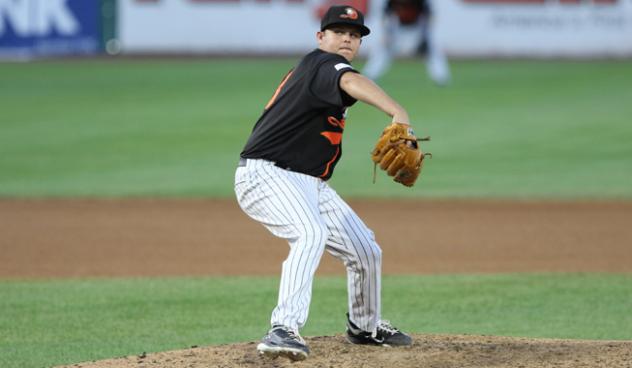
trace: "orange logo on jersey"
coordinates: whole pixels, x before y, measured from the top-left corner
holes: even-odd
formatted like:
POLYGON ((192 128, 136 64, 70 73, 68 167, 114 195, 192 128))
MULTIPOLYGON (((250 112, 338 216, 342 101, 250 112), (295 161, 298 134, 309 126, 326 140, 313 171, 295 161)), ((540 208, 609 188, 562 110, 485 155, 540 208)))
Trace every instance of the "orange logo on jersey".
POLYGON ((349 7, 345 9, 346 14, 342 14, 341 13, 340 18, 355 20, 358 18, 358 14, 355 10, 355 9, 349 7))
POLYGON ((323 136, 329 140, 329 142, 333 145, 339 145, 342 139, 342 133, 333 132, 327 131, 326 131, 319 133, 323 136))
POLYGON ((333 116, 328 116, 327 121, 329 124, 342 130, 341 132, 324 131, 319 133, 329 141, 331 145, 336 146, 336 151, 331 159, 327 162, 325 170, 320 176, 323 177, 327 176, 333 163, 338 157, 340 153, 340 145, 342 140, 343 132, 345 125, 345 121, 344 117, 340 120, 333 116))
MULTIPOLYGON (((342 139, 342 132, 323 131, 320 134, 329 140, 332 145, 339 145, 342 139)), ((326 121, 333 126, 344 130, 345 124, 345 119, 340 119, 340 120, 333 116, 329 116, 326 121)))
POLYGON ((332 125, 338 127, 339 127, 344 130, 345 124, 345 119, 338 120, 338 119, 332 116, 329 116, 327 121, 332 125))

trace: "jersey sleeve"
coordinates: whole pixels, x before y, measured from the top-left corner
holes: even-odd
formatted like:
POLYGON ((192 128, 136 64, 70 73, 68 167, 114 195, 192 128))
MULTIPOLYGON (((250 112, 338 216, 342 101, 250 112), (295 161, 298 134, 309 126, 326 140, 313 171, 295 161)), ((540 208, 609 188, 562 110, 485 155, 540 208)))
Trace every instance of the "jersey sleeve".
POLYGON ((320 101, 327 105, 343 106, 347 106, 356 101, 348 95, 341 89, 339 84, 341 76, 347 72, 357 72, 344 57, 333 54, 328 54, 322 63, 320 63, 310 87, 312 94, 320 101))

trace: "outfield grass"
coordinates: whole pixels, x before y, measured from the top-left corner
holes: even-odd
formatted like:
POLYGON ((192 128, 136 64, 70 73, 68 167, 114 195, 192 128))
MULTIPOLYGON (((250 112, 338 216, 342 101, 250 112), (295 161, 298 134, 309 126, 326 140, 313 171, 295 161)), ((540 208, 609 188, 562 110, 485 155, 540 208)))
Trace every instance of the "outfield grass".
MULTIPOLYGON (((0 196, 232 196, 232 179, 236 160, 253 124, 283 75, 297 60, 213 59, 192 61, 128 60, 55 61, 0 65, 0 196)), ((454 83, 449 88, 437 88, 427 80, 422 64, 400 60, 380 84, 407 108, 420 135, 432 135, 433 141, 424 146, 435 155, 426 165, 421 182, 413 190, 396 185, 381 173, 374 185, 368 152, 388 119, 381 113, 361 103, 350 111, 344 143, 344 156, 331 183, 342 195, 365 196, 559 198, 632 198, 632 125, 629 120, 632 115, 632 62, 453 62, 454 83)))
MULTIPOLYGON (((277 277, 240 277, 234 278, 110 279, 47 281, 0 282, 0 366, 7 368, 39 367, 136 354, 231 342, 257 340, 267 330, 269 314, 276 301, 277 277)), ((390 276, 384 278, 383 295, 383 314, 396 325, 415 333, 491 334, 496 335, 583 339, 632 339, 632 275, 547 274, 524 275, 433 276, 390 276)), ((316 279, 310 319, 302 333, 307 336, 336 334, 344 331, 346 304, 346 280, 341 277, 322 277, 316 279)))

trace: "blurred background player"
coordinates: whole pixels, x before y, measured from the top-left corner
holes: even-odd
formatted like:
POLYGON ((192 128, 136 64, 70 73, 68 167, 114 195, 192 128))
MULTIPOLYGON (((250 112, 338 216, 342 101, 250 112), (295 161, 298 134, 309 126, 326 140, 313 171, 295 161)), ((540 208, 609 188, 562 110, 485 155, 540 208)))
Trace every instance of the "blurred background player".
POLYGON ((434 18, 430 2, 425 0, 375 0, 370 9, 383 12, 380 21, 376 23, 376 36, 379 40, 370 47, 368 60, 362 72, 368 77, 374 80, 381 78, 389 69, 395 56, 400 51, 407 53, 413 53, 425 57, 427 73, 433 82, 441 86, 447 85, 450 81, 451 75, 447 59, 443 51, 439 46, 434 35, 434 18))

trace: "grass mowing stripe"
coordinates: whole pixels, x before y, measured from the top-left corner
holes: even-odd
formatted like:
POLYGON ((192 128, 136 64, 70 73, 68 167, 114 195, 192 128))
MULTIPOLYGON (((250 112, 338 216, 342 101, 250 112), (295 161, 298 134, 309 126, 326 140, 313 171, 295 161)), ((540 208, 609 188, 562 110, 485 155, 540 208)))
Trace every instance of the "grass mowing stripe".
MULTIPOLYGON (((205 60, 83 61, 0 64, 0 111, 0 196, 233 196, 232 179, 237 156, 262 109, 282 77, 297 59, 213 59, 205 60)), ((632 199, 632 147, 629 143, 632 131, 628 116, 632 116, 632 90, 626 82, 632 78, 632 62, 453 62, 454 83, 447 88, 435 88, 426 78, 420 62, 399 61, 380 84, 407 108, 420 135, 432 135, 433 141, 423 146, 435 156, 425 167, 420 185, 412 189, 396 186, 381 172, 375 185, 371 184, 372 168, 368 153, 388 119, 385 115, 361 103, 350 109, 344 142, 344 155, 331 182, 341 195, 392 197, 608 198, 632 199)))
MULTIPOLYGON (((0 281, 0 367, 37 367, 158 351, 186 348, 192 345, 207 345, 259 339, 267 328, 270 312, 276 300, 278 279, 274 277, 214 278, 116 279, 33 281, 0 281)), ((383 316, 405 330, 418 333, 458 333, 588 339, 632 339, 632 275, 598 274, 511 274, 504 275, 386 276, 383 283, 383 316)), ((309 323, 301 333, 305 335, 322 335, 340 333, 344 330, 346 303, 346 280, 342 277, 321 277, 316 279, 309 323)))

